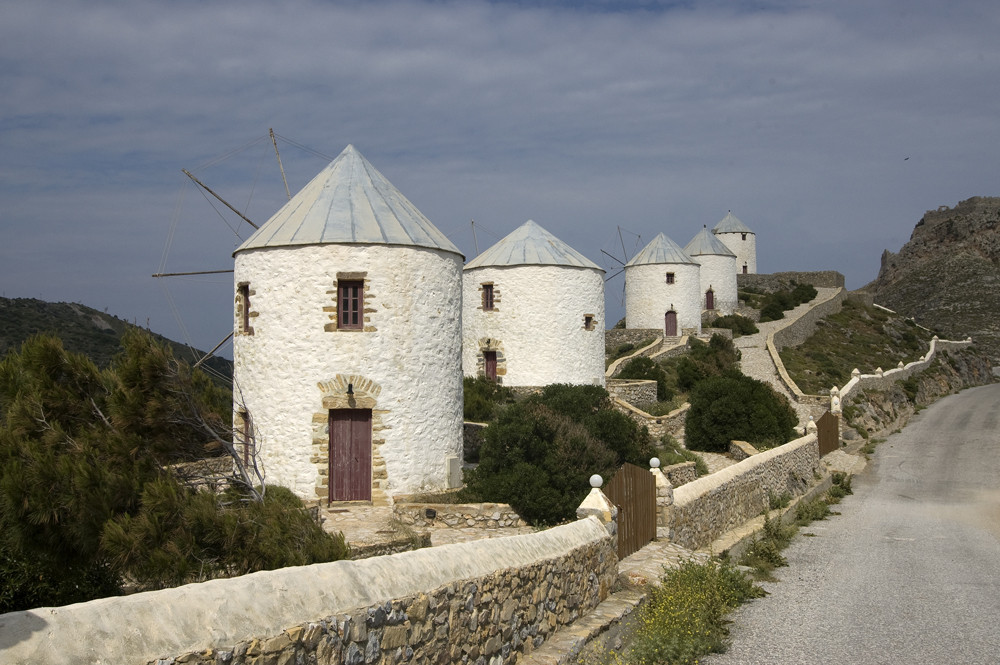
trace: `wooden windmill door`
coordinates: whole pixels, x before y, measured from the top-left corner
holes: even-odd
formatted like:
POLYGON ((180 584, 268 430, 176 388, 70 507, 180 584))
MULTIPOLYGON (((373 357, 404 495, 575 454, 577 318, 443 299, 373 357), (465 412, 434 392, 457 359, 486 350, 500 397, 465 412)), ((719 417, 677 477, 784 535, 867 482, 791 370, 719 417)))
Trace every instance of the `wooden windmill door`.
POLYGON ((714 301, 714 292, 711 288, 706 291, 705 304, 705 310, 715 310, 714 301))
POLYGON ((370 501, 372 480, 372 411, 368 409, 335 409, 329 411, 329 501, 370 501))
POLYGON ((497 382, 497 355, 496 351, 483 351, 484 359, 484 370, 486 379, 492 382, 497 382))
POLYGON ((665 337, 673 337, 677 336, 677 313, 673 309, 665 313, 665 337))

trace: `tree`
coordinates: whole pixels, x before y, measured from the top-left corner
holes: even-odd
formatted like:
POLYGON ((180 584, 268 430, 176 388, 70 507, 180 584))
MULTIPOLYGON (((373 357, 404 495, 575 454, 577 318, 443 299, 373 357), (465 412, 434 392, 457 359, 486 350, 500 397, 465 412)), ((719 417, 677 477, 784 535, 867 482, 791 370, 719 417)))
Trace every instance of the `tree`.
POLYGON ((714 452, 725 452, 731 440, 743 440, 762 448, 767 448, 784 443, 792 438, 797 420, 796 414, 784 396, 777 393, 768 384, 732 371, 719 376, 709 378, 699 383, 689 395, 690 408, 685 421, 686 444, 689 449, 714 452))
MULTIPOLYGON (((266 499, 252 434, 242 438, 232 436, 229 397, 205 377, 172 357, 171 351, 139 331, 123 337, 123 351, 104 372, 85 357, 65 351, 57 337, 36 336, 0 361, 0 566, 5 585, 0 594, 0 612, 41 604, 62 604, 115 593, 126 579, 142 588, 248 570, 226 559, 242 545, 231 535, 242 531, 248 541, 289 544, 304 538, 313 556, 342 556, 347 550, 342 541, 312 546, 329 538, 313 521, 309 535, 289 533, 282 519, 301 526, 306 515, 299 501, 278 495, 270 505, 266 499), (196 491, 197 479, 177 472, 175 463, 228 453, 236 471, 228 491, 217 494, 196 491), (178 560, 198 550, 219 564, 185 571, 178 560), (121 552, 130 534, 137 537, 129 544, 135 552, 144 547, 157 566, 121 552), (243 445, 249 445, 250 464, 242 464, 243 445), (164 570, 160 580, 148 576, 147 570, 164 570), (282 517, 269 506, 282 506, 282 517), (142 530, 140 524, 164 528, 142 530)), ((260 567, 273 567, 291 559, 274 547, 247 560, 260 567)))
POLYGON ((485 430, 479 466, 467 475, 464 497, 468 499, 510 503, 523 518, 533 524, 551 524, 573 518, 577 507, 589 490, 588 477, 597 472, 608 479, 623 462, 646 463, 654 450, 648 431, 623 414, 612 409, 606 390, 596 386, 571 386, 557 384, 545 387, 541 394, 507 406, 485 430))

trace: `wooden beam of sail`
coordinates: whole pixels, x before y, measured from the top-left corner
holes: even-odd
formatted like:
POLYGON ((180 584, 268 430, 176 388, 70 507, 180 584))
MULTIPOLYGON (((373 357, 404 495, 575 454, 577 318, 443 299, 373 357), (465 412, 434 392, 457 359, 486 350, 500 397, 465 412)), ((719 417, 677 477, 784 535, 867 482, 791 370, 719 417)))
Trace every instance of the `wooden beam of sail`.
POLYGON ((214 274, 233 273, 234 269, 226 269, 222 270, 196 271, 187 272, 155 273, 151 276, 155 278, 181 276, 202 275, 214 274))
POLYGON ((205 361, 214 355, 215 352, 226 342, 234 336, 234 332, 230 332, 226 337, 215 346, 212 350, 207 353, 199 360, 195 363, 193 367, 197 368, 205 361))
POLYGON ((181 169, 184 174, 226 206, 255 229, 259 229, 259 226, 254 223, 211 189, 205 185, 186 169, 181 169))

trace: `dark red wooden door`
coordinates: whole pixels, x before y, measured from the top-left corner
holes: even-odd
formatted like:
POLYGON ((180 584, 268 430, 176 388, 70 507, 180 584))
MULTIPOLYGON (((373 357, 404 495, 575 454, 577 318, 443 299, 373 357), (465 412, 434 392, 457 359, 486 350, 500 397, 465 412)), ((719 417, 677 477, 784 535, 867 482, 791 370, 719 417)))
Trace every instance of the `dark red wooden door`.
POLYGON ((710 310, 714 310, 714 291, 710 288, 706 293, 706 300, 705 298, 706 305, 705 309, 710 310))
POLYGON ((665 313, 665 336, 670 337, 677 336, 677 314, 673 309, 665 313))
POLYGON ((337 409, 329 411, 329 501, 371 501, 372 469, 372 411, 368 409, 337 409))
POLYGON ((484 351, 485 377, 491 381, 496 381, 497 377, 497 355, 495 351, 484 351))

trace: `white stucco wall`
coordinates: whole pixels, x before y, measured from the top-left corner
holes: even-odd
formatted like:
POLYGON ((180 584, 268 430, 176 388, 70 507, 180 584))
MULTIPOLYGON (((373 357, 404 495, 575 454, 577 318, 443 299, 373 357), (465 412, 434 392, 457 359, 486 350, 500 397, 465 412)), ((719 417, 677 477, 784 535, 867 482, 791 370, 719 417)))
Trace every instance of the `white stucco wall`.
POLYGON ((373 416, 380 431, 373 431, 373 439, 385 439, 379 448, 387 477, 383 484, 390 494, 447 487, 446 456, 462 456, 461 295, 462 256, 445 251, 404 246, 370 245, 312 245, 251 250, 239 253, 235 260, 235 283, 250 282, 253 335, 234 336, 235 379, 261 437, 267 481, 287 486, 302 497, 316 498, 321 465, 314 457, 313 439, 326 433, 326 423, 313 417, 324 412, 323 397, 330 393, 342 393, 350 376, 360 397, 374 399, 373 416), (366 324, 372 331, 327 331, 323 327, 335 322, 337 272, 366 273, 366 324))
POLYGON ((644 264, 625 267, 626 324, 628 328, 652 328, 663 330, 665 313, 673 306, 678 315, 678 334, 685 328, 695 328, 701 332, 702 295, 700 283, 700 269, 698 265, 682 264, 644 264), (666 284, 666 272, 674 272, 674 284, 666 284))
POLYGON ((734 313, 737 303, 736 261, 732 256, 714 255, 699 255, 691 257, 700 263, 700 280, 703 305, 706 291, 711 287, 714 292, 715 309, 722 315, 734 313))
POLYGON ((506 371, 500 378, 504 386, 542 386, 555 383, 604 385, 604 340, 605 318, 603 272, 595 269, 552 265, 518 265, 514 266, 486 266, 463 271, 463 341, 462 364, 464 375, 477 376, 482 349, 481 339, 489 338, 499 345, 506 371), (480 285, 485 282, 494 282, 495 311, 483 311, 480 285), (587 313, 595 316, 591 331, 584 328, 584 317, 587 313))
POLYGON ((747 264, 747 274, 757 274, 756 249, 756 237, 754 233, 746 233, 746 240, 742 239, 743 234, 739 233, 719 233, 715 236, 721 241, 737 256, 736 263, 736 272, 742 273, 743 265, 747 264))

